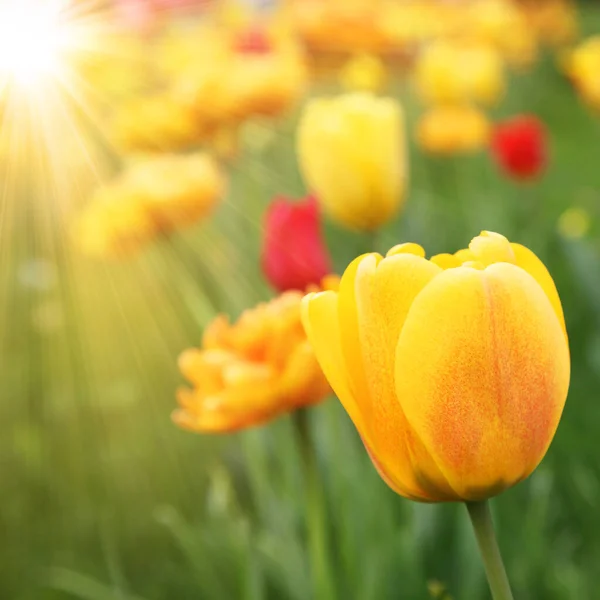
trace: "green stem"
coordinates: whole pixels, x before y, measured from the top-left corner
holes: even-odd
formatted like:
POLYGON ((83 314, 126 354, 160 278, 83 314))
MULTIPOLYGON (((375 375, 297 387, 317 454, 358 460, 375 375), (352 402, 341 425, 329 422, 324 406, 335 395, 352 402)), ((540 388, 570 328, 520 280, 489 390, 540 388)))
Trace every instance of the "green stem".
POLYGON ((375 230, 367 231, 364 235, 364 253, 370 253, 379 251, 378 244, 379 238, 378 234, 379 232, 376 228, 375 230))
POLYGON ((478 544, 485 568, 489 585, 492 593, 493 600, 513 600, 513 596, 497 542, 494 530, 492 519, 487 500, 473 502, 465 502, 474 529, 478 544))
POLYGON ((301 456, 304 480, 305 495, 307 532, 311 567, 311 573, 314 589, 314 597, 324 600, 335 598, 334 586, 330 577, 329 558, 326 531, 323 490, 318 471, 317 455, 310 428, 308 409, 303 408, 296 411, 293 415, 293 420, 301 456))

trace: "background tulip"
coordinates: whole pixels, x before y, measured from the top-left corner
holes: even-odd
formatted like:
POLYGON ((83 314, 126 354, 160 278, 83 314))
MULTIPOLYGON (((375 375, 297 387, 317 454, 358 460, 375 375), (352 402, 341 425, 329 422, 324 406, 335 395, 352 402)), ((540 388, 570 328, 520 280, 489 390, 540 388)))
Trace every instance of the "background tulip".
POLYGON ((121 256, 132 253, 158 234, 165 234, 190 225, 209 215, 222 198, 227 182, 218 164, 209 154, 195 153, 186 156, 166 155, 147 158, 127 167, 118 177, 96 191, 89 204, 81 214, 75 225, 76 240, 87 254, 98 256, 121 256))
POLYGON ((403 117, 399 104, 390 98, 378 98, 367 93, 352 93, 329 99, 314 99, 306 106, 299 125, 297 142, 300 165, 305 179, 310 189, 315 192, 325 211, 345 226, 361 230, 375 230, 388 221, 402 207, 407 181, 407 172, 403 117))
POLYGON ((355 55, 348 60, 340 71, 340 83, 346 90, 350 91, 379 92, 384 87, 387 77, 386 67, 384 62, 376 55, 364 53, 355 55))
POLYGON ((230 432, 265 422, 285 412, 316 403, 324 399, 329 392, 329 387, 306 339, 300 320, 300 307, 302 293, 292 291, 244 312, 236 324, 230 325, 226 317, 222 315, 216 318, 204 332, 202 349, 187 349, 179 358, 180 371, 194 386, 193 390, 181 388, 178 393, 180 408, 173 413, 174 422, 184 428, 200 432, 230 432))
POLYGON ((540 175, 547 163, 548 143, 544 124, 536 116, 526 115, 511 118, 497 125, 493 133, 491 145, 492 154, 504 172, 511 177, 522 180, 534 178, 540 175))
POLYGON ((318 285, 325 276, 332 272, 332 264, 320 230, 319 207, 314 197, 310 196, 303 201, 294 202, 284 198, 278 198, 273 201, 266 214, 263 238, 263 246, 261 263, 263 272, 271 285, 280 292, 288 290, 304 290, 310 285, 318 285))
POLYGON ((530 250, 497 234, 484 232, 456 255, 438 255, 426 261, 423 249, 413 243, 392 248, 384 259, 375 253, 359 257, 346 269, 338 291, 307 296, 304 302, 303 319, 307 334, 328 379, 355 424, 374 463, 384 480, 398 493, 412 499, 425 501, 480 500, 494 495, 527 477, 542 459, 554 435, 566 398, 569 382, 569 351, 560 301, 553 282, 543 264, 530 250))
POLYGON ((567 74, 573 82, 584 101, 596 110, 600 110, 600 81, 598 74, 600 71, 600 35, 594 35, 583 41, 574 49, 564 57, 564 67, 567 74))
POLYGON ((415 71, 415 81, 417 89, 424 100, 432 104, 479 102, 486 105, 496 103, 500 98, 504 89, 504 80, 502 60, 493 47, 485 44, 461 44, 445 41, 440 41, 427 46, 417 63, 415 71))
POLYGON ((484 147, 488 143, 490 132, 490 124, 484 113, 472 106, 455 106, 451 105, 435 107, 423 114, 417 124, 416 135, 419 145, 427 152, 434 154, 449 155, 474 152, 484 147))

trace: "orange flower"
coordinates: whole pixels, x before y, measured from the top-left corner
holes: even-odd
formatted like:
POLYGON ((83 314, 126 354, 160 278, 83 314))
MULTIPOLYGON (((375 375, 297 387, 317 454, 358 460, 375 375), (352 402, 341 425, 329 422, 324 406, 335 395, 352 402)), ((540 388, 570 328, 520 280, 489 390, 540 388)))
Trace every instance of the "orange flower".
MULTIPOLYGON (((193 389, 180 388, 177 395, 180 406, 172 415, 173 421, 180 427, 199 432, 229 432, 264 423, 283 413, 320 402, 330 393, 330 388, 317 362, 302 327, 300 310, 303 293, 291 290, 272 300, 245 311, 235 324, 230 324, 226 315, 219 315, 204 332, 202 347, 186 350, 179 356, 179 367, 185 378, 193 385, 193 389)), ((338 281, 328 277, 323 282, 323 288, 336 289, 338 281)))

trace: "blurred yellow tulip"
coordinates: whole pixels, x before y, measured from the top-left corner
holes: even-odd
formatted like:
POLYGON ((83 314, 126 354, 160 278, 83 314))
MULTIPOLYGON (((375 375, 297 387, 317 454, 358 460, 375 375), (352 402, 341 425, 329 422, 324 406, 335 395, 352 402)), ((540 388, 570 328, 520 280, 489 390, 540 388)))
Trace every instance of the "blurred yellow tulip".
POLYGON ((73 229, 74 240, 84 254, 96 258, 125 258, 134 254, 157 233, 156 224, 146 210, 142 200, 123 187, 107 186, 99 189, 94 196, 90 204, 77 220, 73 229))
POLYGON ((300 165, 308 186, 314 192, 327 213, 343 225, 360 230, 375 230, 394 216, 403 205, 408 176, 403 113, 399 104, 391 98, 379 98, 367 93, 352 93, 329 99, 315 99, 307 103, 299 124, 297 142, 300 165))
POLYGON ((409 2, 405 3, 391 2, 387 4, 382 25, 392 47, 398 50, 407 50, 412 51, 420 45, 438 37, 453 36, 459 32, 464 22, 465 9, 463 5, 453 2, 445 2, 441 3, 434 0, 421 0, 417 2, 409 2))
POLYGON ((552 278, 541 261, 530 250, 495 233, 483 232, 465 250, 426 259, 424 250, 416 244, 402 244, 391 249, 385 258, 377 254, 363 255, 350 264, 342 278, 339 291, 310 294, 303 300, 303 324, 323 371, 353 421, 379 473, 393 490, 410 499, 428 502, 487 499, 526 478, 542 460, 557 429, 567 394, 570 376, 569 350, 561 303, 552 278))
MULTIPOLYGON (((470 4, 465 16, 466 33, 481 42, 496 48, 508 62, 518 67, 529 66, 534 62, 537 56, 538 46, 535 29, 531 25, 524 10, 511 0, 479 0, 470 4)), ((538 8, 541 3, 536 2, 538 8)))
POLYGON ((209 214, 224 195, 226 186, 225 178, 219 165, 208 153, 196 153, 188 155, 163 155, 146 159, 138 162, 125 172, 119 184, 143 200, 146 209, 162 232, 191 225, 209 214))
POLYGON ((584 100, 596 109, 600 109, 600 35, 596 35, 585 40, 573 50, 564 57, 564 68, 567 74, 571 79, 584 100))
POLYGON ((356 55, 349 59, 343 66, 339 75, 341 85, 348 91, 354 91, 377 92, 381 90, 385 84, 387 77, 386 68, 382 60, 376 55, 363 53, 356 55))
POLYGON ((336 53, 355 52, 381 52, 388 49, 389 40, 384 28, 386 14, 385 9, 387 3, 381 0, 289 0, 288 5, 291 19, 299 35, 306 46, 314 52, 336 53))
POLYGON ((112 102, 130 98, 146 90, 154 83, 155 75, 152 62, 148 60, 148 48, 141 37, 107 28, 101 34, 86 42, 86 52, 72 52, 68 59, 70 64, 79 77, 90 87, 101 92, 104 100, 108 99, 112 102))
POLYGON ((227 49, 209 60, 196 61, 180 71, 174 86, 175 94, 183 103, 193 106, 199 118, 217 126, 230 125, 258 115, 265 116, 277 116, 290 108, 303 94, 307 81, 307 71, 303 54, 300 48, 289 39, 282 39, 262 31, 254 36, 260 39, 239 39, 235 37, 229 39, 227 49))
POLYGON ((128 168, 114 180, 97 190, 90 203, 79 217, 74 230, 76 241, 84 253, 97 257, 124 257, 134 253, 157 235, 167 233, 172 230, 193 224, 210 213, 225 192, 225 179, 218 164, 207 154, 197 153, 185 156, 163 155, 141 160, 128 168))
POLYGON ((478 43, 461 43, 444 40, 438 40, 426 46, 415 67, 415 82, 418 92, 425 101, 432 104, 453 103, 472 101, 488 105, 496 103, 502 96, 505 87, 502 59, 498 53, 492 46, 478 43))
POLYGON ((126 151, 161 152, 183 149, 204 141, 210 131, 210 125, 190 106, 167 94, 151 96, 138 96, 119 106, 111 122, 110 135, 116 146, 126 151))
POLYGON ((546 0, 543 2, 531 1, 525 3, 525 8, 532 28, 541 40, 553 46, 558 46, 573 42, 577 37, 579 30, 577 10, 575 3, 569 0, 546 0))
POLYGON ((234 57, 229 75, 229 91, 236 116, 241 119, 257 115, 270 116, 277 116, 292 107, 294 103, 300 99, 307 83, 307 71, 301 51, 293 45, 287 45, 283 47, 274 47, 272 52, 264 54, 238 54, 234 57))
MULTIPOLYGON (((182 373, 195 389, 180 388, 177 395, 180 408, 173 413, 173 421, 182 428, 199 432, 230 432, 266 422, 286 412, 320 402, 330 393, 330 388, 307 340, 301 322, 301 303, 303 296, 302 292, 290 291, 270 301, 248 310, 232 325, 224 315, 217 317, 205 331, 201 349, 188 349, 179 356, 179 366, 182 373)), ((339 280, 329 279, 327 285, 337 286, 339 280)))
POLYGON ((416 135, 419 145, 427 152, 434 154, 442 154, 449 155, 453 154, 474 152, 484 147, 488 142, 491 131, 491 125, 483 112, 471 106, 441 106, 431 109, 423 114, 417 124, 416 135))

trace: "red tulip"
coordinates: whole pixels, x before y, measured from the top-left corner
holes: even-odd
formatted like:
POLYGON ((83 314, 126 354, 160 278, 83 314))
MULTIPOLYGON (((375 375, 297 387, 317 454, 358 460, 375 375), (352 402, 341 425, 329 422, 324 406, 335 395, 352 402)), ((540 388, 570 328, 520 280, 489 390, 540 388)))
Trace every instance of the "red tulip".
POLYGON ((536 117, 531 115, 521 115, 509 119, 497 125, 493 135, 491 150, 500 167, 510 176, 516 179, 523 180, 534 178, 541 174, 547 163, 548 143, 545 125, 536 117))
POLYGON ((273 49, 271 41, 263 29, 256 27, 251 27, 239 34, 234 42, 234 49, 238 52, 244 54, 269 54, 273 49))
POLYGON ((266 214, 264 230, 264 238, 261 262, 263 272, 271 285, 280 292, 288 290, 304 290, 311 284, 318 285, 323 277, 331 273, 332 267, 330 257, 320 230, 319 208, 315 198, 310 196, 303 201, 295 202, 283 197, 276 198, 270 206, 266 214))

